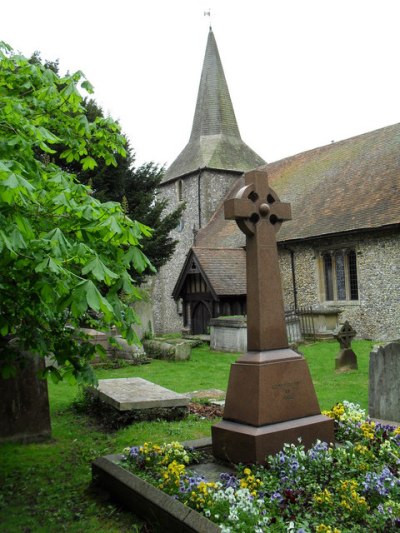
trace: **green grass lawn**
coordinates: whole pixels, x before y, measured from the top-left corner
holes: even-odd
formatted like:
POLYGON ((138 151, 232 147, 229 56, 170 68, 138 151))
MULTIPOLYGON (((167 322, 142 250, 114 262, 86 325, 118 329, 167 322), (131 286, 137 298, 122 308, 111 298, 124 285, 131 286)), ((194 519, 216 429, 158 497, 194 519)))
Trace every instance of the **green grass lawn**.
MULTIPOLYGON (((121 452, 124 447, 150 441, 157 442, 194 439, 210 435, 211 421, 198 419, 192 416, 184 420, 172 422, 160 421, 136 423, 120 430, 106 433, 98 428, 88 417, 73 410, 71 406, 80 393, 76 386, 63 383, 56 385, 49 383, 53 439, 48 443, 24 445, 10 444, 0 445, 0 529, 1 533, 60 532, 113 532, 140 531, 142 524, 134 515, 123 511, 117 504, 108 500, 106 495, 91 486, 90 461, 101 455, 121 452)), ((226 390, 230 365, 238 355, 210 352, 206 345, 192 350, 190 361, 170 362, 155 360, 149 365, 126 367, 114 370, 97 370, 98 378, 141 377, 178 392, 184 392, 212 388, 226 390)), ((373 342, 367 341, 353 341, 353 349, 357 355, 359 367, 358 371, 335 372, 335 357, 338 351, 338 343, 333 341, 301 346, 301 350, 307 359, 321 408, 326 409, 344 399, 358 403, 366 410, 368 401, 368 358, 373 342)))

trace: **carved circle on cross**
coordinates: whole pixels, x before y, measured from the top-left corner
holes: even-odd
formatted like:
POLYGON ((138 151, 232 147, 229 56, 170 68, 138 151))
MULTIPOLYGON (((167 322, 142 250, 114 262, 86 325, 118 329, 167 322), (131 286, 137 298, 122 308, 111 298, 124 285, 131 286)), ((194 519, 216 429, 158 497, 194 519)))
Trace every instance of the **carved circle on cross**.
POLYGON ((255 225, 262 221, 267 221, 272 224, 276 232, 278 232, 282 224, 282 220, 279 220, 277 216, 273 212, 272 205, 276 202, 280 202, 278 195, 269 187, 265 196, 261 198, 257 192, 256 193, 254 182, 241 188, 238 192, 236 198, 250 201, 251 212, 247 218, 240 218, 236 220, 239 227, 246 235, 253 235, 255 232, 255 225))

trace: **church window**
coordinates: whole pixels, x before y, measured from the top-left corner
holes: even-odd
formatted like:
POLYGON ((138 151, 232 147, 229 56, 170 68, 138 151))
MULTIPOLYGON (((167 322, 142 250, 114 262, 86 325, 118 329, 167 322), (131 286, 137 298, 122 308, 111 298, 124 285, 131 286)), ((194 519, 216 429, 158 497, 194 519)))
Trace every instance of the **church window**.
POLYGON ((327 301, 351 301, 358 300, 358 285, 357 272, 356 253, 354 249, 342 250, 327 251, 322 253, 322 260, 324 299, 327 301))
POLYGON ((178 180, 177 185, 177 197, 179 202, 182 202, 183 200, 183 180, 178 180))
POLYGON ((183 217, 181 218, 180 218, 177 226, 177 230, 178 232, 182 232, 184 228, 184 221, 183 217))

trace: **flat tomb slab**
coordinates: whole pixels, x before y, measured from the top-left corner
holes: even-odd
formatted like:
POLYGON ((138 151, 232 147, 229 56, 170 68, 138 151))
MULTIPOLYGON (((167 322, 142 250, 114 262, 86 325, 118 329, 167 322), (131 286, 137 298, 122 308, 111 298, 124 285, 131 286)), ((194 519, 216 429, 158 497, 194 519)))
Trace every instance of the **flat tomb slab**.
POLYGON ((93 395, 120 411, 129 411, 133 410, 172 407, 185 407, 189 404, 190 400, 186 395, 180 394, 141 378, 134 377, 128 378, 104 379, 99 381, 98 387, 90 389, 93 395))

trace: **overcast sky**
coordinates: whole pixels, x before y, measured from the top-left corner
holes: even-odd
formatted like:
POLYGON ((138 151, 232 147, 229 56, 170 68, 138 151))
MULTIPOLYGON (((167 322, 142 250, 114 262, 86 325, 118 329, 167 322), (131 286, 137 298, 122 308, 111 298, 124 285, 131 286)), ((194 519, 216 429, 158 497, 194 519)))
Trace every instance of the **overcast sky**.
POLYGON ((210 21, 203 13, 211 7, 211 21, 243 140, 268 162, 399 122, 400 78, 400 2, 396 0, 167 0, 69 0, 65 2, 54 0, 2 0, 0 10, 0 38, 29 57, 37 49, 45 60, 60 59, 60 72, 82 70, 95 87, 95 100, 115 119, 119 120, 135 151, 138 164, 149 160, 168 165, 176 158, 189 139, 210 21))

